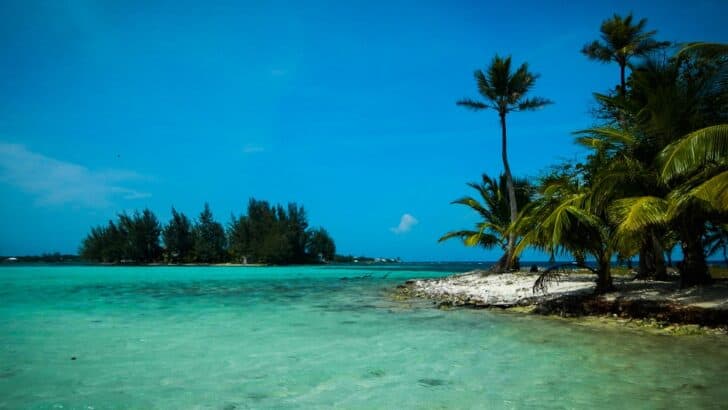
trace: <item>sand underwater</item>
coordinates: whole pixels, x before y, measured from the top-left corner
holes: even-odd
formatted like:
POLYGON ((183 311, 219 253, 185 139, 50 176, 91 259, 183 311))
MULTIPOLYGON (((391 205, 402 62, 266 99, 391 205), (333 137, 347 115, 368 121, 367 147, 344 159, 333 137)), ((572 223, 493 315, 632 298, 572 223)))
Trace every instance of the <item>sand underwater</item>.
POLYGON ((391 266, 243 268, 217 267, 0 267, 0 408, 199 408, 222 409, 269 408, 588 408, 719 408, 728 401, 724 377, 728 372, 728 336, 665 336, 605 327, 582 326, 576 322, 488 310, 437 310, 427 301, 396 301, 390 291, 405 279, 442 276, 470 268, 466 266, 400 264, 391 266))

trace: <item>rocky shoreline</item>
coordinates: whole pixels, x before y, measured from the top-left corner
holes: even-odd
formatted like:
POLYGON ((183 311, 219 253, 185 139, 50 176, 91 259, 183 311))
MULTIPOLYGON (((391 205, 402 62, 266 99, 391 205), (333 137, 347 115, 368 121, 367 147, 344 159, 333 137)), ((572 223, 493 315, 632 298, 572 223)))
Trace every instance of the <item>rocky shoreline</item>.
POLYGON ((559 275, 556 281, 552 281, 545 290, 533 288, 538 274, 522 272, 501 274, 493 274, 483 271, 474 271, 442 278, 408 280, 405 284, 398 286, 396 291, 399 298, 424 298, 434 301, 438 308, 445 309, 455 307, 478 308, 497 308, 544 315, 554 315, 562 317, 586 317, 595 316, 608 317, 630 322, 637 321, 651 326, 668 328, 683 325, 713 328, 723 333, 728 327, 728 281, 716 281, 713 285, 681 289, 676 282, 647 281, 628 278, 615 278, 615 291, 595 296, 595 276, 585 271, 559 275))

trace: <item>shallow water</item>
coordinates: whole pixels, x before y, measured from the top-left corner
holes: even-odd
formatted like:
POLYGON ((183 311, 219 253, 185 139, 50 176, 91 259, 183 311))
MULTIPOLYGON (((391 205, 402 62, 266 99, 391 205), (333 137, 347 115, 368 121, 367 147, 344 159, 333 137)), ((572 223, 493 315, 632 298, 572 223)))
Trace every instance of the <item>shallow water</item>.
POLYGON ((484 310, 439 311, 426 302, 395 302, 387 293, 406 278, 444 275, 459 267, 402 265, 387 267, 202 268, 198 267, 0 267, 0 408, 209 408, 213 409, 262 408, 720 408, 728 402, 724 378, 728 371, 728 338, 720 336, 672 337, 646 334, 620 329, 600 329, 566 321, 484 310))

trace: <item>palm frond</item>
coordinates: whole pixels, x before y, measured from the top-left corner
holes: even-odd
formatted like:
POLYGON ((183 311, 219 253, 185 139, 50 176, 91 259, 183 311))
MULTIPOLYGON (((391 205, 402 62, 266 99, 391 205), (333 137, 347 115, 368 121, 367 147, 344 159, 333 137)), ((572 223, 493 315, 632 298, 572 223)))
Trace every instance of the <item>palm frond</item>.
POLYGON ((553 101, 545 98, 539 97, 530 97, 532 98, 523 99, 517 106, 517 111, 524 111, 535 110, 543 107, 547 105, 553 104, 553 101))
POLYGON ((523 209, 512 229, 524 235, 515 249, 515 254, 519 255, 526 247, 531 246, 552 253, 558 253, 562 250, 572 251, 585 249, 594 254, 599 253, 604 242, 604 223, 586 207, 588 194, 583 192, 563 195, 556 189, 552 191, 557 196, 543 196, 523 209))
POLYGON ((509 94, 509 86, 511 75, 511 56, 501 57, 496 54, 487 69, 487 75, 494 94, 498 98, 506 98, 509 94))
POLYGON ((461 230, 459 231, 452 231, 447 233, 438 239, 438 242, 442 242, 448 240, 456 238, 461 240, 463 244, 470 247, 477 246, 481 246, 485 248, 491 248, 501 244, 496 236, 481 231, 465 230, 461 230))
POLYGON ((630 145, 635 143, 635 136, 631 133, 615 127, 596 127, 594 128, 586 129, 573 132, 574 135, 578 135, 577 142, 582 141, 589 142, 588 138, 601 140, 605 144, 624 146, 625 145, 630 145), (589 137, 581 137, 583 136, 591 136, 589 137))
POLYGON ((727 170, 707 180, 690 191, 690 195, 709 204, 709 206, 719 212, 728 212, 728 170, 727 170))
POLYGON ((490 107, 486 104, 475 100, 469 99, 463 99, 456 102, 457 105, 466 107, 467 108, 474 110, 480 110, 489 108, 490 107))
POLYGON ((659 226, 664 226, 668 221, 668 201, 662 198, 647 196, 625 198, 615 201, 609 208, 609 217, 617 226, 614 234, 611 239, 611 246, 624 255, 630 255, 637 252, 646 230, 659 226))
MULTIPOLYGON (((468 182, 468 186, 477 191, 482 201, 470 196, 464 196, 452 202, 454 204, 464 205, 477 212, 481 219, 476 225, 476 230, 461 230, 449 232, 442 236, 438 242, 458 237, 467 246, 481 246, 487 248, 498 246, 504 247, 507 242, 507 233, 510 223, 508 197, 504 174, 496 179, 483 174, 481 182, 468 182)), ((533 191, 527 181, 517 179, 513 181, 518 193, 517 199, 524 205, 530 201, 533 191)))
POLYGON ((728 55, 728 44, 721 43, 701 42, 689 42, 691 43, 684 44, 681 49, 677 52, 676 57, 683 57, 689 54, 694 54, 704 58, 713 58, 728 55))
POLYGON ((617 228, 617 232, 632 232, 644 230, 651 226, 663 224, 667 222, 666 216, 668 208, 668 203, 665 199, 651 196, 643 196, 641 197, 633 197, 616 200, 609 208, 609 216, 611 220, 618 224, 617 228))
POLYGON ((606 63, 610 62, 612 58, 612 53, 610 49, 606 46, 600 42, 596 40, 583 46, 581 52, 585 55, 590 59, 606 63))
POLYGON ((693 172, 706 165, 725 164, 728 160, 728 124, 721 124, 700 129, 689 134, 677 141, 667 146, 660 154, 658 159, 661 164, 661 178, 667 182, 682 175, 693 172))
POLYGON ((472 209, 477 212, 483 217, 489 217, 492 213, 487 209, 479 202, 473 198, 467 196, 455 200, 450 203, 453 204, 457 204, 466 206, 472 209))
POLYGON ((605 203, 610 201, 615 198, 632 196, 658 192, 662 189, 657 172, 648 164, 646 164, 630 155, 618 155, 613 158, 593 176, 592 180, 591 195, 591 199, 597 203, 605 203))

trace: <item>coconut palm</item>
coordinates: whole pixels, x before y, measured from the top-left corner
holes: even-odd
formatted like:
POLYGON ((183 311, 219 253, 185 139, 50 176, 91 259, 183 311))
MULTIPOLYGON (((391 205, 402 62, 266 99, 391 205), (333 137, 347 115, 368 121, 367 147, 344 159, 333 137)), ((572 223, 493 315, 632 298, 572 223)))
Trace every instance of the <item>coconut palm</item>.
MULTIPOLYGON (((512 229, 523 236, 515 249, 514 255, 518 255, 528 247, 534 247, 552 255, 562 253, 591 256, 597 261, 597 285, 595 290, 599 293, 612 289, 612 281, 610 262, 613 252, 613 228, 607 219, 605 210, 600 208, 598 201, 593 200, 592 191, 581 183, 582 177, 573 173, 566 173, 556 178, 548 178, 541 183, 538 197, 523 209, 512 229)), ((544 288, 547 281, 553 278, 553 274, 547 270, 538 277, 533 289, 544 288)))
MULTIPOLYGON (((496 271, 502 271, 509 265, 507 261, 508 253, 508 228, 510 224, 510 210, 506 177, 502 173, 497 180, 483 173, 481 182, 471 182, 466 184, 477 192, 479 199, 469 196, 462 197, 451 203, 467 206, 477 213, 481 219, 472 230, 460 230, 448 232, 440 238, 438 243, 455 238, 460 239, 467 246, 479 246, 489 250, 497 246, 503 249, 504 255, 492 269, 496 271)), ((524 206, 530 202, 533 189, 526 179, 515 179, 514 183, 516 195, 516 201, 519 206, 524 206)))
POLYGON ((679 238, 683 254, 683 261, 680 269, 682 286, 689 286, 706 283, 711 280, 707 267, 704 240, 707 223, 718 224, 728 223, 728 123, 704 128, 693 132, 664 148, 657 159, 661 169, 660 178, 671 190, 665 197, 643 196, 630 197, 618 200, 610 208, 610 216, 617 224, 617 235, 627 237, 631 235, 639 235, 643 230, 653 226, 670 226, 675 230, 679 238))
MULTIPOLYGON (((595 128, 582 132, 578 142, 591 148, 596 152, 592 157, 603 159, 597 164, 594 191, 606 202, 630 198, 617 204, 612 211, 622 228, 619 236, 623 245, 628 237, 641 240, 640 253, 641 275, 646 272, 644 261, 654 260, 655 276, 666 276, 661 248, 671 248, 670 237, 677 237, 683 247, 687 246, 697 253, 700 249, 699 242, 706 223, 725 200, 722 193, 719 179, 694 192, 705 199, 708 209, 693 200, 699 197, 688 194, 700 183, 705 182, 717 160, 713 157, 701 169, 703 173, 674 172, 679 169, 695 165, 695 158, 664 158, 667 147, 676 143, 673 153, 683 155, 708 155, 700 149, 707 149, 721 132, 712 125, 727 121, 728 103, 728 67, 725 57, 728 53, 728 47, 720 44, 690 43, 670 59, 646 59, 644 63, 634 68, 629 79, 630 87, 626 98, 601 96, 600 101, 617 108, 623 120, 613 127, 595 128), (640 222, 641 229, 634 229, 636 221, 623 225, 622 221, 631 206, 636 219, 640 209, 645 212, 650 208, 666 210, 668 197, 686 206, 676 218, 653 220, 640 222), (673 175, 663 177, 663 170, 660 164, 677 161, 667 168, 673 175), (693 138, 682 139, 687 134, 693 138), (705 132, 694 132, 700 128, 705 132)), ((682 278, 684 285, 697 282, 689 277, 702 269, 699 259, 693 256, 690 260, 699 260, 694 268, 689 262, 682 278)), ((720 146, 714 146, 714 155, 720 151, 720 146)), ((697 283, 705 280, 704 276, 698 275, 697 283)), ((625 248, 618 248, 619 253, 626 253, 625 248)))
MULTIPOLYGON (((494 109, 498 114, 501 127, 501 152, 508 194, 508 202, 510 210, 510 219, 511 223, 516 220, 518 213, 517 198, 507 154, 507 131, 506 118, 510 112, 535 110, 552 103, 551 101, 540 97, 525 97, 534 86, 538 75, 528 71, 528 65, 524 63, 512 72, 510 56, 504 58, 496 55, 486 70, 476 70, 474 74, 479 92, 484 99, 483 101, 468 99, 459 100, 456 104, 475 110, 494 109)), ((511 268, 510 264, 513 260, 513 254, 516 238, 512 231, 508 236, 507 247, 507 268, 511 268)))
POLYGON ((659 42, 653 39, 656 31, 644 31, 648 20, 642 19, 633 25, 633 15, 631 13, 625 17, 615 14, 610 18, 602 22, 600 29, 601 33, 601 41, 597 40, 587 44, 582 48, 581 52, 591 59, 606 63, 614 61, 620 66, 620 94, 624 95, 626 90, 625 70, 632 56, 644 56, 654 51, 668 46, 670 42, 659 42))
MULTIPOLYGON (((666 193, 664 185, 660 183, 659 173, 652 164, 653 155, 645 157, 641 139, 632 134, 615 127, 599 127, 577 132, 577 143, 595 151, 590 157, 590 162, 598 162, 590 167, 595 171, 591 178, 592 200, 598 202, 603 207, 618 199, 637 195, 662 195, 666 193)), ((664 228, 655 226, 627 240, 621 240, 616 250, 622 258, 631 257, 639 252, 639 277, 644 278, 667 279, 666 267, 663 250, 664 228)))

